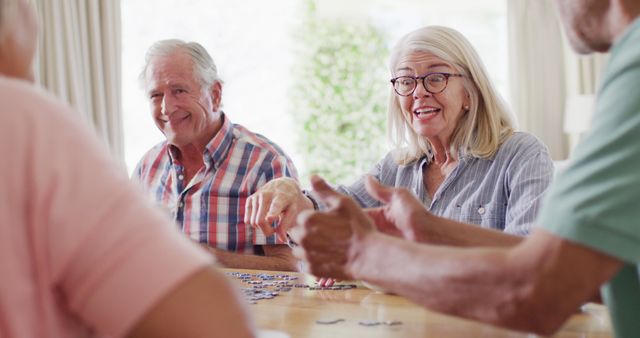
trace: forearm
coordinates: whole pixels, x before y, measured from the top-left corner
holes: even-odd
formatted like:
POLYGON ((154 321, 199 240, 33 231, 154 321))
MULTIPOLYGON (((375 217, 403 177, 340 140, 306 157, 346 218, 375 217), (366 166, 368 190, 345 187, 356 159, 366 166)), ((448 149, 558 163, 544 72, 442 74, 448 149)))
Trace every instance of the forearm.
POLYGON ((284 271, 297 271, 297 260, 290 254, 284 254, 272 256, 262 256, 236 253, 215 248, 207 247, 210 252, 214 254, 219 263, 225 267, 231 268, 263 270, 284 271))
POLYGON ((425 243, 466 247, 484 247, 488 246, 495 247, 510 247, 514 246, 522 241, 523 237, 513 235, 497 230, 483 228, 478 225, 463 223, 430 214, 415 216, 420 219, 413 221, 415 228, 415 241, 425 243))
POLYGON ((505 274, 509 258, 503 249, 466 249, 454 250, 446 248, 411 243, 387 236, 376 235, 369 237, 350 271, 354 278, 365 280, 409 299, 433 310, 489 323, 496 323, 499 316, 499 310, 519 293, 517 278, 512 274, 505 274))
POLYGON ((127 337, 135 338, 180 337, 209 337, 242 338, 255 337, 255 327, 239 292, 223 274, 213 268, 209 267, 189 277, 156 303, 131 329, 127 337), (185 309, 189 309, 189 315, 185 315, 185 309), (228 325, 231 321, 235 325, 228 325))
POLYGON ((421 245, 378 234, 367 237, 348 269, 353 278, 365 280, 404 296, 433 310, 513 329, 551 335, 572 314, 597 291, 604 282, 612 277, 620 266, 620 262, 600 253, 543 232, 538 232, 513 248, 455 248, 440 246, 421 245))

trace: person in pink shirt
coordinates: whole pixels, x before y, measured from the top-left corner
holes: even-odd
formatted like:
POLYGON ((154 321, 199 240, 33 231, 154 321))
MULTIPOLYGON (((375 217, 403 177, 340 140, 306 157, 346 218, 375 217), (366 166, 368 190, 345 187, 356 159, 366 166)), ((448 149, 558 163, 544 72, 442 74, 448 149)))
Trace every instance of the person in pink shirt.
POLYGON ((164 216, 153 209, 107 156, 107 152, 81 123, 74 120, 75 113, 68 107, 30 83, 37 28, 34 9, 24 0, 0 0, 0 116, 0 150, 5 159, 0 169, 0 337, 228 337, 250 337, 254 335, 253 326, 230 281, 212 266, 213 257, 181 236, 164 216))

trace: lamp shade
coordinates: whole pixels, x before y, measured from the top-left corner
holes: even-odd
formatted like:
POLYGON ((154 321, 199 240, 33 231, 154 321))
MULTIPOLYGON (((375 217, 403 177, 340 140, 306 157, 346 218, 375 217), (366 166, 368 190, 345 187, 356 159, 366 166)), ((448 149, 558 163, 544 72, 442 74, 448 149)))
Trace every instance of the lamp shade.
POLYGON ((595 109, 595 95, 574 95, 567 98, 565 106, 563 129, 567 134, 579 134, 588 130, 590 126, 592 115, 595 109))

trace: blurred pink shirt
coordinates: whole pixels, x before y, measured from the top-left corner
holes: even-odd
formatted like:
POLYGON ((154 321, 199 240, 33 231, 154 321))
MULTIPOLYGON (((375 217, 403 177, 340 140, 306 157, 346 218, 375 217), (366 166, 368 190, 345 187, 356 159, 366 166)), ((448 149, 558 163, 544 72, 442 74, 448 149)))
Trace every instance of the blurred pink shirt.
POLYGON ((0 76, 0 156, 4 157, 0 164, 0 322, 0 337, 51 337, 124 336, 148 309, 185 279, 212 262, 212 257, 187 241, 168 221, 145 202, 140 192, 131 186, 124 172, 117 168, 107 156, 107 151, 81 122, 81 115, 29 84, 0 76))

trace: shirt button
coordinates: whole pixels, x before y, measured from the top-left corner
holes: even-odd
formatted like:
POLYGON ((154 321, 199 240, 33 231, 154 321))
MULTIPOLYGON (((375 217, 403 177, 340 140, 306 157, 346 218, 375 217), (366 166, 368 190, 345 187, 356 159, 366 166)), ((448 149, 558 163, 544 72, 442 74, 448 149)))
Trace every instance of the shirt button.
POLYGON ((477 210, 480 215, 483 215, 485 212, 485 208, 481 207, 477 210))
POLYGON ((179 205, 180 208, 183 208, 184 207, 184 203, 182 202, 180 202, 179 205))
POLYGON ((179 180, 183 180, 184 178, 184 176, 183 175, 179 175, 178 178, 179 180))

